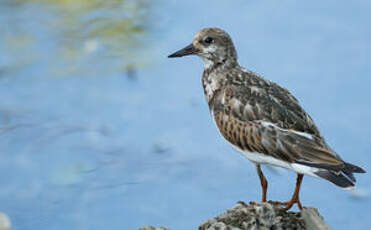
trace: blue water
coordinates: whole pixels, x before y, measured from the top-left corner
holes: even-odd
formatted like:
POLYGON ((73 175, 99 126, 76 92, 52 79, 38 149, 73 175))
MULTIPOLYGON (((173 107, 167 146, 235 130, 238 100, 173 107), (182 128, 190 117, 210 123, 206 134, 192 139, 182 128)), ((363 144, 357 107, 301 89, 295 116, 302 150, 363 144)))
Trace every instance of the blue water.
MULTIPOLYGON (((202 63, 199 58, 167 59, 168 54, 189 44, 198 30, 210 26, 218 26, 228 31, 234 40, 242 65, 289 89, 309 112, 332 147, 345 159, 370 171, 370 158, 371 146, 369 141, 371 109, 370 90, 371 30, 369 26, 371 3, 365 0, 348 2, 330 1, 218 1, 111 1, 117 5, 104 8, 99 5, 93 10, 61 1, 20 1, 4 0, 0 5, 0 210, 10 217, 13 230, 40 229, 135 229, 147 224, 168 226, 175 230, 197 229, 199 224, 231 207, 239 200, 260 200, 260 183, 252 165, 222 140, 211 120, 201 85, 202 63), (126 38, 109 31, 97 35, 90 31, 91 19, 100 18, 130 20, 123 25, 133 25, 133 29, 122 32, 126 38)), ((358 190, 354 193, 344 191, 325 181, 305 176, 300 198, 304 206, 315 206, 334 229, 366 229, 370 225, 371 211, 370 190, 371 179, 368 174, 357 176, 358 190)), ((269 183, 268 198, 274 200, 288 200, 294 188, 295 173, 264 167, 269 183)))

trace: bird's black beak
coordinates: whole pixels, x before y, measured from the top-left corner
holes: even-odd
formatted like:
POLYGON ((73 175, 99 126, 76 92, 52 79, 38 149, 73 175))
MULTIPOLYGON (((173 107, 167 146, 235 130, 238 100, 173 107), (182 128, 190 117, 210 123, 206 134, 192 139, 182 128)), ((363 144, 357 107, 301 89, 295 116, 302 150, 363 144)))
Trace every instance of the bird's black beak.
POLYGON ((197 54, 199 50, 194 47, 193 44, 191 44, 182 49, 168 56, 168 58, 180 57, 193 54, 197 54))

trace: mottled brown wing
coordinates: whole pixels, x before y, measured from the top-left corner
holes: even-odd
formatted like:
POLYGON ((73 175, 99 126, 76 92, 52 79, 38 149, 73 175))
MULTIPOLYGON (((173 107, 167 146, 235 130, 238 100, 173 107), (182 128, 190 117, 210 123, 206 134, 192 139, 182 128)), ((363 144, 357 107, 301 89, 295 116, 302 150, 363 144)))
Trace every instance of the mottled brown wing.
POLYGON ((256 121, 242 121, 235 117, 232 113, 226 114, 219 111, 213 114, 217 125, 224 138, 239 149, 252 152, 257 152, 290 163, 299 163, 320 168, 335 170, 341 170, 344 164, 344 162, 340 159, 329 149, 318 144, 320 141, 318 137, 314 137, 311 139, 296 133, 293 131, 281 129, 276 126, 256 121))
POLYGON ((315 135, 322 138, 319 131, 310 116, 303 109, 295 97, 291 95, 289 91, 282 87, 272 82, 268 81, 253 73, 248 71, 237 74, 233 81, 218 94, 221 96, 225 96, 225 101, 230 100, 231 105, 230 105, 237 118, 242 121, 249 120, 265 120, 271 122, 284 129, 292 129, 297 131, 315 135))
POLYGON ((300 116, 295 112, 292 111, 297 105, 284 106, 271 97, 268 92, 272 89, 255 86, 257 88, 235 85, 229 85, 217 95, 213 110, 214 117, 217 125, 220 131, 225 138, 234 145, 243 150, 265 154, 290 163, 301 163, 306 165, 335 170, 339 170, 344 166, 344 162, 329 148, 319 133, 313 122, 301 108, 300 116), (311 130, 311 132, 304 132, 307 130, 311 130))

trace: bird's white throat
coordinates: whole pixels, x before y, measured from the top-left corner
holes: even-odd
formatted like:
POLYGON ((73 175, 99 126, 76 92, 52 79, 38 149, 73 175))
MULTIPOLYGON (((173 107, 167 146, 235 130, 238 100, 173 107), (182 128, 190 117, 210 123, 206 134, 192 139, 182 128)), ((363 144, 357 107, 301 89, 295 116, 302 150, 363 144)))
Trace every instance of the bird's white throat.
POLYGON ((201 57, 204 63, 204 70, 206 70, 210 68, 210 67, 214 65, 214 62, 207 58, 203 57, 201 57))

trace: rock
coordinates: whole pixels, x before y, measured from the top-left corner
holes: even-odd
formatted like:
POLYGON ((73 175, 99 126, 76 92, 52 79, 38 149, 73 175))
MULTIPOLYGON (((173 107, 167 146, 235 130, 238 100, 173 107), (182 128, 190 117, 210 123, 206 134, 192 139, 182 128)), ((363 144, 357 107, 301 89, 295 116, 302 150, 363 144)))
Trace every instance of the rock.
POLYGON ((11 228, 11 223, 9 217, 4 213, 0 212, 0 230, 10 230, 11 228))
MULTIPOLYGON (((238 203, 237 205, 218 216, 203 223, 198 229, 201 230, 332 230, 324 221, 323 217, 321 216, 316 208, 305 208, 300 212, 285 211, 279 206, 269 203, 255 204, 249 205, 238 203)), ((140 230, 168 230, 170 229, 161 227, 157 228, 148 226, 140 228, 140 230)))
POLYGON ((138 230, 170 230, 170 228, 160 227, 146 226, 142 227, 138 230))
POLYGON ((331 229, 325 222, 322 216, 321 217, 317 209, 313 208, 305 208, 301 213, 301 217, 302 217, 305 223, 306 227, 307 230, 318 230, 316 229, 323 230, 331 230, 331 229))
POLYGON ((272 229, 279 230, 289 229, 304 230, 330 230, 331 228, 325 224, 323 219, 315 208, 305 208, 300 212, 288 212, 283 210, 279 207, 275 206, 270 203, 265 203, 261 204, 247 205, 238 204, 231 209, 228 210, 221 215, 207 221, 200 226, 198 230, 268 230, 272 229))

